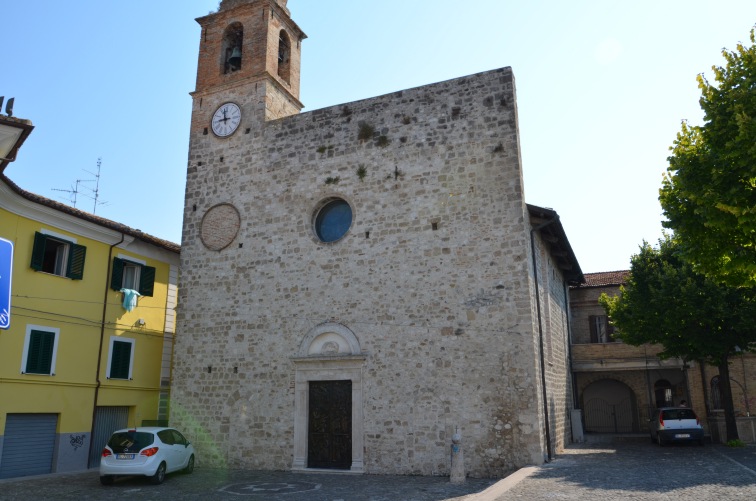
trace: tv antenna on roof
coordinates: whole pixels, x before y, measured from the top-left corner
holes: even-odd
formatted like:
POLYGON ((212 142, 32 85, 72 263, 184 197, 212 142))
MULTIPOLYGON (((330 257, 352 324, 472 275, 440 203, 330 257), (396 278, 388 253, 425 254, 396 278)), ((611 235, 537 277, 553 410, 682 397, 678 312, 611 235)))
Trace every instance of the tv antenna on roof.
POLYGON ((69 199, 72 203, 74 208, 76 209, 77 197, 80 192, 78 187, 82 183, 90 183, 95 182, 96 184, 94 189, 84 187, 94 195, 81 194, 95 201, 92 213, 96 215, 96 209, 98 205, 105 205, 109 203, 99 201, 99 184, 101 165, 101 158, 98 158, 97 163, 97 172, 96 174, 89 171, 84 171, 96 177, 93 179, 87 180, 77 179, 74 187, 72 185, 70 190, 62 189, 52 189, 55 191, 60 191, 69 193, 70 195, 69 199))
POLYGON ((77 200, 77 196, 79 192, 79 184, 85 182, 91 182, 91 180, 85 180, 77 179, 74 186, 73 184, 70 189, 57 189, 53 188, 52 191, 59 191, 69 193, 69 200, 72 204, 74 208, 76 208, 77 200))
POLYGON ((96 174, 89 171, 84 171, 95 176, 95 180, 96 184, 94 190, 90 189, 91 193, 93 193, 93 196, 83 194, 88 198, 92 199, 94 202, 92 214, 96 214, 96 209, 98 205, 106 205, 110 202, 103 202, 99 201, 99 185, 101 165, 101 156, 97 161, 97 172, 96 174))

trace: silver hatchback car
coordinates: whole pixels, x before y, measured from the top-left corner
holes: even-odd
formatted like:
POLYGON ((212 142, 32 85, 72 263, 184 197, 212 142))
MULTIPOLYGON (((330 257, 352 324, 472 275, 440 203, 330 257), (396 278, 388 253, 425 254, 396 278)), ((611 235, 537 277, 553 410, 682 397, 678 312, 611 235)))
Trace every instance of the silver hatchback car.
POLYGON ((163 482, 166 474, 177 471, 192 472, 194 468, 195 454, 192 444, 176 429, 163 427, 143 427, 131 429, 124 429, 114 432, 102 452, 100 467, 100 480, 103 485, 108 485, 113 483, 115 476, 130 475, 140 475, 149 477, 152 483, 159 484, 163 482))
POLYGON ((685 442, 694 441, 704 446, 704 431, 702 426, 694 411, 689 408, 673 407, 657 408, 649 422, 651 440, 662 446, 670 442, 685 442))

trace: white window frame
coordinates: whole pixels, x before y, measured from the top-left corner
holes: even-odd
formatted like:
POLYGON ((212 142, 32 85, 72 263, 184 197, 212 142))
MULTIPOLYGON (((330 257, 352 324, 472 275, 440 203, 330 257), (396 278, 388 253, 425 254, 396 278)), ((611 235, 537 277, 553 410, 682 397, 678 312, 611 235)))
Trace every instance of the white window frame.
POLYGON ((124 262, 123 269, 123 273, 122 288, 126 289, 139 290, 141 266, 138 264, 126 261, 128 262, 124 262), (131 284, 127 283, 128 277, 128 271, 126 270, 131 270, 133 281, 131 284))
POLYGON ((135 348, 135 339, 119 337, 120 336, 111 336, 110 338, 106 372, 106 379, 125 380, 133 380, 133 372, 135 348), (115 342, 123 342, 131 344, 128 379, 116 378, 110 377, 113 352, 113 347, 115 342))
POLYGON ((55 376, 56 370, 57 348, 58 350, 60 329, 51 327, 28 324, 27 323, 20 372, 25 374, 28 359, 31 331, 39 331, 50 332, 54 334, 53 348, 49 374, 39 373, 28 373, 29 375, 50 376, 55 376))
POLYGON ((122 254, 119 253, 117 257, 124 261, 123 270, 123 277, 121 287, 125 289, 130 289, 138 291, 140 290, 140 282, 141 270, 143 266, 146 266, 146 261, 122 254), (126 268, 134 268, 134 282, 130 288, 126 282, 126 268))

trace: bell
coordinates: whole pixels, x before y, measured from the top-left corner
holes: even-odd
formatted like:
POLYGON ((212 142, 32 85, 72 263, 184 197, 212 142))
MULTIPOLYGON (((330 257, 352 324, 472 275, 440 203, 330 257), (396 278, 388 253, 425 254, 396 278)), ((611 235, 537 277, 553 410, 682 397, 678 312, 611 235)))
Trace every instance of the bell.
POLYGON ((239 47, 234 47, 232 51, 231 55, 228 60, 229 65, 234 66, 232 67, 239 68, 241 65, 241 51, 239 47))

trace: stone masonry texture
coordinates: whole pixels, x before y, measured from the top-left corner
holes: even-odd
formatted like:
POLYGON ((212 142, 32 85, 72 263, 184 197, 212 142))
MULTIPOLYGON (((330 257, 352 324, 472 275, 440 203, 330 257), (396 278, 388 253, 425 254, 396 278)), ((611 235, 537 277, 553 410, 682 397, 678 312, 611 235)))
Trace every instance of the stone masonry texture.
MULTIPOLYGON (((333 343, 314 359, 321 367, 337 367, 341 359, 358 364, 360 404, 353 415, 364 473, 449 475, 451 435, 461 433, 467 473, 476 477, 500 476, 526 464, 541 464, 547 455, 541 377, 539 327, 530 239, 530 222, 524 199, 513 72, 508 67, 484 73, 274 120, 264 120, 259 110, 271 81, 205 88, 194 97, 183 231, 179 323, 174 364, 171 422, 193 436, 200 464, 238 468, 286 470, 297 460, 296 422, 298 367, 307 334, 322 325, 336 325, 353 334, 360 354, 345 353, 333 343), (347 201, 354 220, 345 236, 336 242, 322 243, 313 231, 317 210, 331 198, 347 201), (225 140, 203 132, 219 103, 234 100, 243 110, 242 124, 235 134, 225 140), (236 209, 241 222, 216 231, 201 227, 219 219, 204 214, 223 203, 236 209), (203 245, 202 234, 234 239, 220 250, 203 245)), ((552 450, 560 450, 569 440, 569 411, 572 403, 567 344, 567 296, 562 275, 550 257, 548 243, 535 239, 552 450)))

